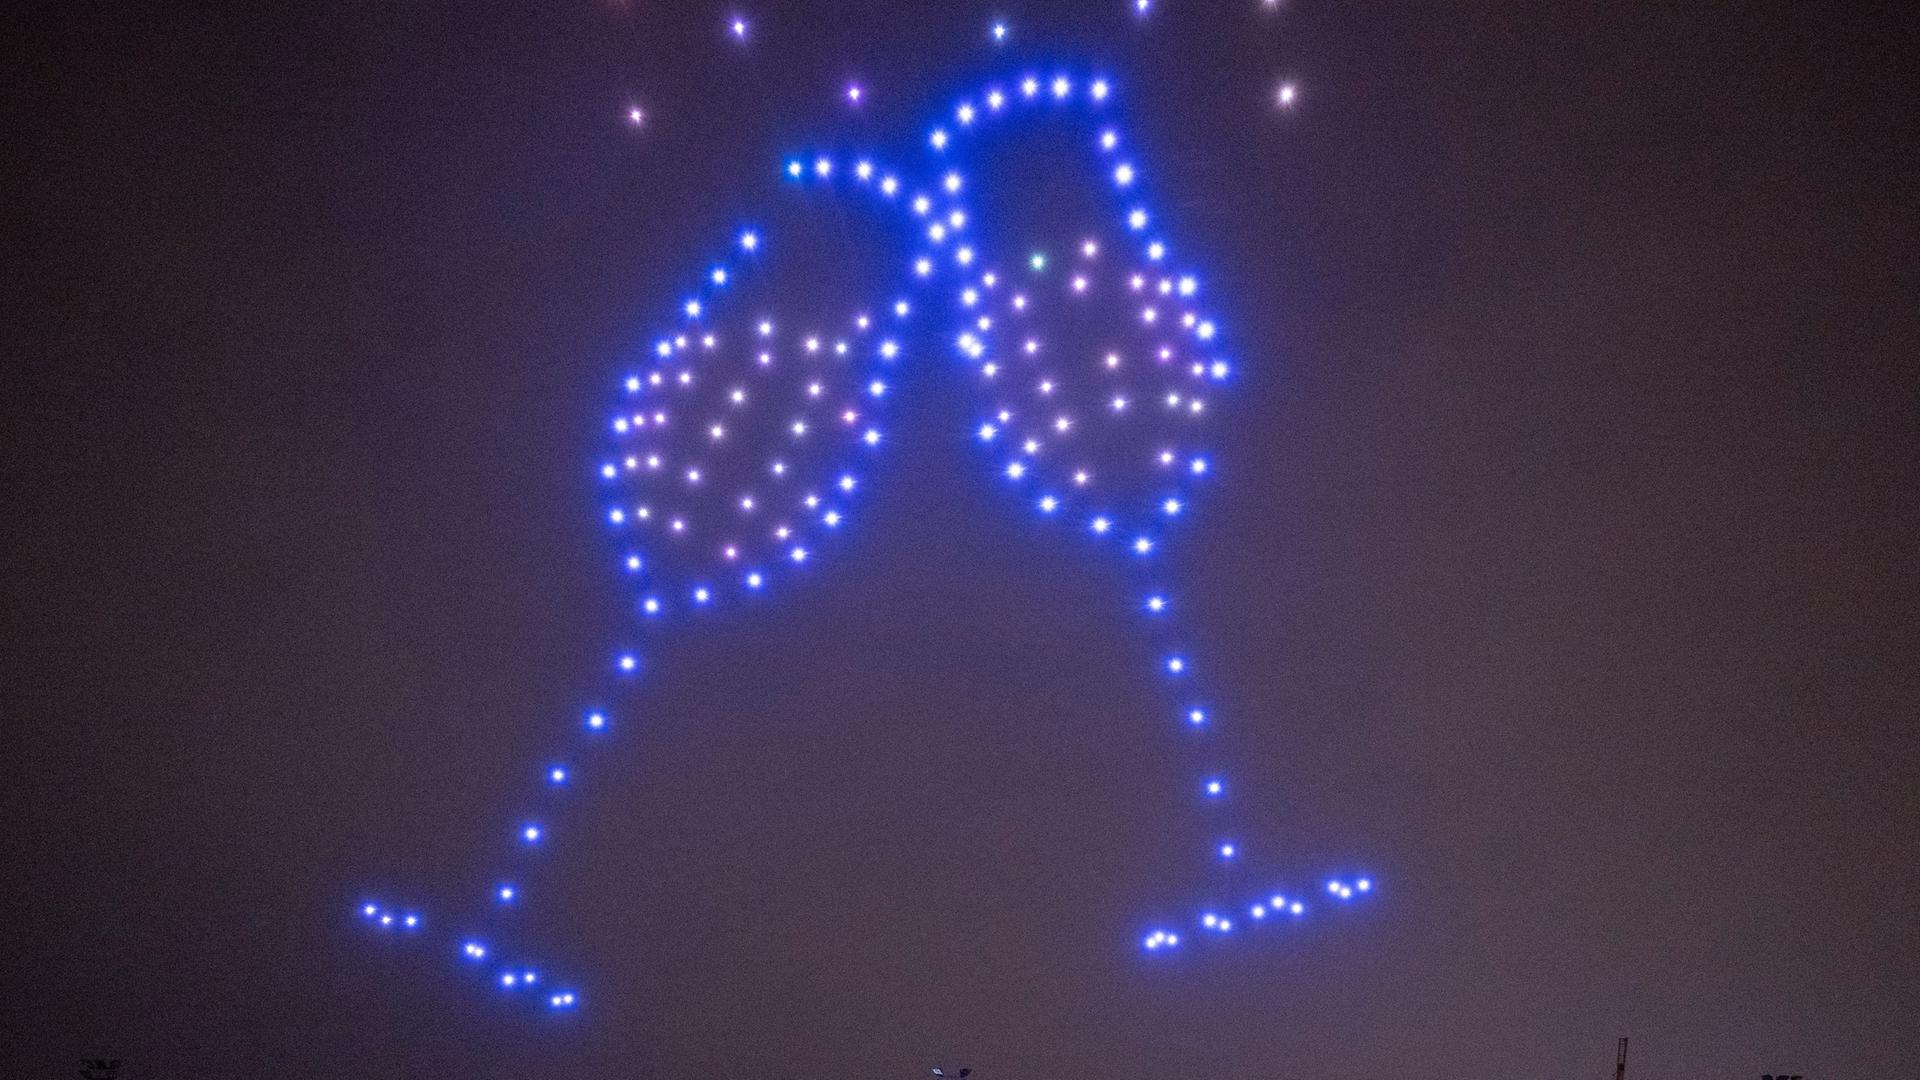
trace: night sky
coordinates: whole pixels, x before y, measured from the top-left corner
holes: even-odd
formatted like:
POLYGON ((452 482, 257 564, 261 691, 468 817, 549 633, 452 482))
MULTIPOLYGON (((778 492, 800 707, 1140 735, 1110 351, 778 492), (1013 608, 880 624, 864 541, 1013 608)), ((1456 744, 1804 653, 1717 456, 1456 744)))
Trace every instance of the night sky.
MULTIPOLYGON (((1827 5, 1339 3, 1078 3, 743 3, 751 40, 729 42, 724 5, 586 1, 537 5, 275 5, 267 15, 189 15, 164 4, 43 10, 5 81, 12 151, 3 410, 6 840, 0 870, 0 1076, 74 1076, 82 1058, 122 1058, 124 1078, 315 1077, 910 1078, 943 1063, 1002 1078, 1601 1077, 1627 1034, 1634 1076, 1889 1079, 1920 1074, 1920 643, 1913 110, 1897 83, 1913 34, 1827 5), (627 723, 590 764, 518 934, 581 989, 587 1008, 558 1017, 487 989, 447 949, 370 932, 353 909, 375 892, 452 921, 478 909, 533 782, 633 624, 592 484, 614 377, 746 215, 798 213, 776 165, 818 143, 873 145, 906 160, 955 94, 1033 61, 1100 66, 1121 88, 1170 233, 1207 273, 1240 368, 1217 422, 1220 471, 1170 563, 1235 724, 1230 748, 1250 831, 1290 873, 1345 865, 1381 883, 1366 904, 1169 958, 1138 949, 1142 921, 1189 896, 1188 782, 1123 600, 1122 568, 1025 513, 966 444, 960 380, 940 349, 903 374, 900 432, 846 541, 776 604, 707 621, 658 653, 627 723)), ((796 265, 795 302, 828 308, 855 258, 815 275, 796 265)), ((1039 174, 1033 160, 996 181, 1009 206, 1039 174)), ((842 243, 869 245, 848 202, 842 243)))

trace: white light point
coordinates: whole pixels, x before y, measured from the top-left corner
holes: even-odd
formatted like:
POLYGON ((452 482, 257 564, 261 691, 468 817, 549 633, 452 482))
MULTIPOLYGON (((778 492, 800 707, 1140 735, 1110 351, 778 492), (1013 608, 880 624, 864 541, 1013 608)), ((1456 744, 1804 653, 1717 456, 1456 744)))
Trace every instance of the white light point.
POLYGON ((1284 110, 1291 110, 1296 102, 1298 96, 1297 85, 1290 81, 1280 83, 1275 96, 1278 107, 1284 110))

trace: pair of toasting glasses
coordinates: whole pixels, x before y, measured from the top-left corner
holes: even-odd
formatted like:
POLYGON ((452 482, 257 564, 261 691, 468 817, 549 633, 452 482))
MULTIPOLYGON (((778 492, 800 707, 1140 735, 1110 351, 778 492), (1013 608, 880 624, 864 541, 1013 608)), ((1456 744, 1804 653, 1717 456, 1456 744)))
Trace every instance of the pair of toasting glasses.
MULTIPOLYGON (((876 460, 893 445, 884 417, 909 354, 952 357, 971 396, 966 436, 985 457, 991 479, 1039 517, 1144 571, 1127 604, 1148 631, 1169 722, 1190 739, 1206 739, 1221 720, 1198 690, 1195 660, 1177 644, 1175 600, 1150 584, 1164 569, 1161 549, 1216 474, 1206 437, 1216 398, 1236 374, 1196 276, 1177 269, 1158 220, 1140 197, 1144 184, 1134 152, 1116 124, 1113 88, 1104 78, 1026 74, 965 97, 925 135, 931 167, 900 171, 864 155, 826 154, 781 160, 782 183, 812 192, 806 211, 839 221, 845 193, 881 205, 881 237, 858 242, 840 238, 883 264, 878 279, 893 289, 813 324, 779 304, 800 295, 816 315, 846 252, 816 258, 777 288, 772 262, 801 257, 755 227, 741 230, 637 361, 621 372, 597 492, 622 577, 635 588, 642 631, 775 593, 812 568, 865 499, 876 460), (1005 151, 1028 166, 1025 184, 995 184, 999 204, 1035 242, 1013 247, 979 220, 983 185, 961 164, 999 136, 1029 141, 1005 151), (1061 134, 1098 178, 1075 198, 1005 197, 1012 190, 1059 196, 1061 134)), ((1312 903, 1339 905, 1373 892, 1373 880, 1348 873, 1282 889, 1250 889, 1243 865, 1252 854, 1220 826, 1205 837, 1203 858, 1219 867, 1233 899, 1140 927, 1135 945, 1150 954, 1306 916, 1312 903)), ((561 1011, 578 1007, 579 992, 478 937, 449 936, 453 954, 500 986, 561 1011)), ((419 910, 368 899, 358 912, 376 930, 404 935, 430 932, 419 910)), ((1215 824, 1229 807, 1227 778, 1202 772, 1191 791, 1215 824)), ((591 709, 578 721, 577 739, 602 739, 618 725, 611 710, 591 709)), ((539 850, 551 841, 543 818, 514 822, 514 847, 539 850)), ((528 904, 522 882, 499 881, 488 904, 498 910, 528 904)), ((615 681, 637 677, 642 656, 617 650, 610 660, 615 681)), ((569 766, 545 767, 541 785, 557 791, 575 782, 569 766)))

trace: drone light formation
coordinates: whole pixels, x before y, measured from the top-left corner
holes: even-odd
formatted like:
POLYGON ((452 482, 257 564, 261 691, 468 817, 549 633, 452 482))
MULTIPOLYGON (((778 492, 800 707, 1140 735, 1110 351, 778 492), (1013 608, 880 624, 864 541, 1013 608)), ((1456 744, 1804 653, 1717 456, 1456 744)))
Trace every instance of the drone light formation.
MULTIPOLYGON (((867 473, 888 445, 884 418, 898 364, 932 361, 946 342, 980 413, 972 432, 988 481, 1002 484, 1039 519, 1118 553, 1144 578, 1129 604, 1149 638, 1173 729, 1187 738, 1211 738, 1217 716, 1195 685, 1193 660, 1179 632, 1163 549, 1216 476, 1208 450, 1214 402, 1236 371, 1217 320, 1200 306, 1201 276, 1171 268, 1172 250, 1140 196, 1147 179, 1112 117, 1115 90, 1109 78, 1029 73, 988 86, 945 110, 922 144, 933 160, 921 183, 870 158, 820 153, 779 163, 783 179, 874 200, 904 221, 901 293, 823 320, 743 302, 740 283, 754 281, 769 238, 758 228, 742 229, 639 358, 617 376, 606 455, 592 466, 616 571, 638 585, 635 614, 646 630, 759 597, 787 578, 814 575, 816 558, 858 514, 867 473), (983 129, 1064 106, 1088 122, 1085 142, 1114 198, 1110 216, 1010 253, 979 248, 967 160, 983 129), (950 310, 951 326, 907 339, 912 314, 950 310), (1049 330, 1089 322, 1109 328, 1098 348, 1049 330)), ((1148 954, 1180 949, 1184 930, 1212 940, 1231 936, 1237 911, 1257 928, 1310 911, 1299 890, 1268 890, 1234 904, 1201 898, 1189 915, 1164 918, 1137 939, 1148 954)), ((1221 890, 1244 889, 1254 851, 1231 828, 1232 792, 1245 788, 1211 768, 1188 789, 1208 823, 1204 845, 1221 890)), ((456 958, 484 970, 502 993, 521 993, 541 982, 538 968, 498 960, 492 943, 460 935, 456 958)), ((384 933, 416 934, 423 923, 419 913, 366 900, 356 907, 361 919, 384 933)), ((1325 895, 1337 907, 1373 893, 1372 877, 1327 877, 1325 895)), ((573 753, 540 769, 546 799, 577 784, 573 753)), ((597 740, 613 726, 611 711, 596 706, 577 714, 576 739, 597 740)), ((515 826, 515 847, 528 854, 549 845, 547 825, 529 817, 515 826)), ((623 646, 613 651, 612 676, 626 682, 642 671, 642 654, 623 646)), ((493 886, 492 908, 521 907, 521 884, 504 880, 493 886)), ((578 991, 541 987, 549 1011, 573 1011, 578 991)), ((863 103, 863 87, 850 81, 842 91, 849 106, 863 103)), ((735 14, 727 32, 744 43, 748 22, 735 14)), ((1287 82, 1275 94, 1281 107, 1292 107, 1296 90, 1287 82)), ((1006 40, 1007 23, 996 20, 988 32, 995 45, 1006 40)), ((1150 0, 1131 0, 1137 15, 1149 13, 1150 0)), ((628 121, 638 127, 646 115, 634 105, 628 121)))

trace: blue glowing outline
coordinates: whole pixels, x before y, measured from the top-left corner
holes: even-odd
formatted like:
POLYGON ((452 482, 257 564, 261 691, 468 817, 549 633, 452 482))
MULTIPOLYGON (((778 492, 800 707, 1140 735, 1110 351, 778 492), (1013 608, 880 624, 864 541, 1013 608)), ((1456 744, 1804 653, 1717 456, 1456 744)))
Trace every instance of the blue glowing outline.
MULTIPOLYGON (((908 185, 902 171, 883 168, 867 156, 847 154, 789 158, 779 168, 787 180, 827 185, 850 182, 930 226, 914 228, 926 239, 907 260, 909 291, 916 294, 930 283, 958 277, 961 290, 984 291, 984 275, 1003 273, 961 237, 977 215, 964 199, 965 174, 952 167, 956 140, 1029 106, 1088 102, 1096 112, 1114 107, 1111 79, 1029 71, 1007 83, 989 83, 954 106, 950 117, 929 127, 926 142, 942 180, 929 185, 908 185), (948 201, 937 214, 929 191, 944 191, 948 201)), ((682 304, 677 328, 657 340, 648 355, 656 371, 685 351, 712 309, 723 306, 733 280, 751 272, 765 237, 748 229, 730 246, 730 260, 715 265, 700 288, 682 304)), ((550 985, 536 966, 492 962, 493 947, 473 935, 458 935, 459 955, 507 992, 540 986, 550 1009, 568 1012, 578 1006, 578 990, 550 985)), ((1278 915, 1297 920, 1308 911, 1304 892, 1268 891, 1232 907, 1201 906, 1190 924, 1211 936, 1231 935, 1240 911, 1256 924, 1278 915)), ((1159 660, 1168 685, 1191 685, 1191 656, 1173 645, 1167 593, 1155 587, 1143 591, 1137 608, 1160 636, 1159 660)), ((1116 531, 1133 536, 1134 566, 1155 566, 1160 550, 1159 528, 1125 522, 1106 509, 1084 512, 1082 533, 1097 542, 1116 531)), ((1144 202, 1129 199, 1120 219, 1149 264, 1166 265, 1170 252, 1144 202)), ((731 587, 738 594, 758 594, 769 588, 776 566, 797 573, 810 561, 812 541, 794 542, 794 556, 741 567, 731 587)), ((1157 498, 1168 519, 1190 507, 1194 487, 1212 475, 1211 457, 1190 454, 1172 472, 1176 493, 1157 498)), ((363 900, 356 906, 363 921, 382 932, 418 935, 426 921, 415 908, 363 900)), ((1118 189, 1136 193, 1143 186, 1140 165, 1122 152, 1116 129, 1107 128, 1093 140, 1118 189)), ((966 360, 985 365, 994 328, 980 323, 966 300, 968 313, 949 338, 966 360)), ((1215 716, 1199 695, 1184 694, 1175 710, 1176 724, 1190 730, 1211 730, 1215 716)), ((1365 876, 1337 876, 1324 882, 1328 895, 1341 903, 1374 892, 1375 881, 1365 876)), ((1182 328, 1209 350, 1219 335, 1215 321, 1191 307, 1181 315, 1182 328)), ((1150 953, 1179 947, 1181 931, 1168 922, 1146 928, 1138 945, 1150 953)), ((1217 834, 1207 841, 1213 863, 1238 864, 1243 854, 1240 842, 1217 834)), ((1192 274, 1170 274, 1157 283, 1157 293, 1185 300, 1198 291, 1192 274)), ((891 337, 860 379, 877 378, 900 360, 900 341, 891 337)), ((699 582, 684 600, 688 609, 706 609, 727 590, 716 583, 699 582)), ((1226 382, 1234 368, 1216 356, 1191 369, 1203 384, 1226 382)), ((552 758, 540 771, 546 788, 563 788, 573 783, 574 769, 552 758)), ((522 848, 547 842, 546 823, 529 817, 514 826, 522 848)), ((1200 799, 1211 804, 1225 800, 1227 782, 1211 770, 1199 780, 1200 799)), ((523 885, 503 879, 494 888, 493 911, 521 903, 523 885)), ((1017 484, 1026 479, 1035 454, 1023 453, 993 471, 1017 484)), ((613 658, 614 675, 623 681, 639 675, 640 655, 626 647, 613 658)), ((605 733, 612 721, 604 708, 590 708, 580 725, 589 740, 605 733)), ((1034 502, 1042 517, 1067 518, 1065 497, 1048 490, 1034 502)), ((903 296, 874 308, 906 324, 920 304, 903 296)), ((669 613, 673 601, 652 594, 641 599, 647 620, 669 613)), ((618 481, 624 461, 617 455, 595 467, 603 482, 618 481)), ((822 538, 838 530, 845 499, 820 520, 822 538)), ((630 571, 645 565, 645 558, 631 548, 619 556, 619 566, 630 571)), ((620 379, 628 396, 643 392, 642 374, 635 370, 620 379)), ((849 481, 842 495, 851 496, 864 482, 850 469, 828 469, 849 481)), ((610 525, 624 527, 623 508, 605 509, 610 525)), ((885 436, 877 434, 854 450, 876 451, 885 436)), ((982 424, 982 445, 993 443, 992 417, 982 424)), ((870 328, 864 313, 856 324, 862 335, 870 328)))

